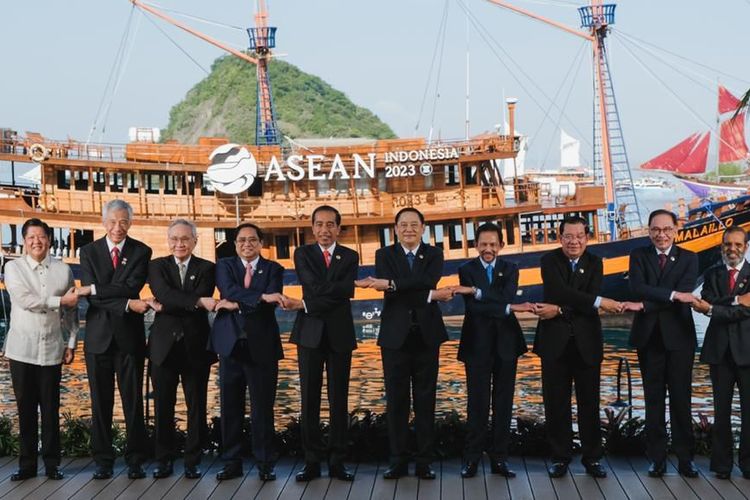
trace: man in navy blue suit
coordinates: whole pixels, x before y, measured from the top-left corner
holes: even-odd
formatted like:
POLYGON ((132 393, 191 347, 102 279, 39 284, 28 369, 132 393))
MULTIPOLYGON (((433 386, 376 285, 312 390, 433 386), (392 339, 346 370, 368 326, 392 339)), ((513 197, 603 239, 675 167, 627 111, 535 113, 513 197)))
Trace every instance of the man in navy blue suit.
POLYGON ((275 454, 273 447, 274 431, 274 407, 278 373, 278 360, 284 358, 275 311, 276 305, 282 305, 283 267, 277 263, 263 258, 260 254, 263 244, 263 231, 251 222, 238 225, 235 234, 236 256, 220 259, 216 267, 216 283, 222 297, 216 308, 217 314, 210 337, 210 348, 220 356, 221 427, 224 467, 217 474, 218 481, 243 476, 241 453, 242 443, 242 427, 245 405, 245 392, 249 386, 251 406, 252 432, 252 447, 260 480, 267 481, 276 479, 274 470, 275 454))

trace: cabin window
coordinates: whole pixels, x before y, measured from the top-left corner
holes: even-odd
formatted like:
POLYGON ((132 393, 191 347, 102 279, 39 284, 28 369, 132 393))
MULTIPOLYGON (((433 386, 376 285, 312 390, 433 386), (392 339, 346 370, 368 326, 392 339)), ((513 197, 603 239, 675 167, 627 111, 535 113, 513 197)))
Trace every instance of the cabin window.
POLYGON ((344 194, 348 194, 349 186, 349 181, 345 179, 338 178, 335 182, 336 190, 339 193, 344 194))
POLYGON ((464 184, 469 185, 473 185, 477 184, 477 166, 469 166, 464 168, 464 184))
POLYGON ((183 177, 183 191, 190 195, 194 194, 195 186, 195 174, 188 174, 183 177))
POLYGON ((448 225, 449 228, 448 232, 449 236, 449 249, 458 249, 462 248, 463 241, 462 232, 462 228, 461 224, 453 223, 448 225))
POLYGON ((432 225, 434 233, 435 246, 442 249, 444 248, 444 230, 442 224, 432 225))
POLYGON ((55 173, 57 173, 57 187, 63 189, 69 189, 71 184, 71 171, 67 170, 59 170, 55 173))
POLYGON ((105 183, 106 175, 103 171, 97 170, 92 172, 93 186, 93 190, 96 192, 101 192, 105 191, 105 183))
POLYGON ((378 190, 381 192, 387 192, 387 180, 385 176, 385 172, 383 170, 379 170, 377 173, 378 190))
POLYGON ((290 259, 290 235, 275 235, 275 241, 276 255, 277 259, 290 259))
POLYGON ((430 241, 430 235, 431 231, 430 230, 430 226, 426 225, 425 224, 425 229, 422 236, 422 242, 427 245, 431 244, 430 241))
POLYGON ((75 189, 78 190, 84 191, 88 190, 88 172, 78 171, 80 172, 73 172, 73 176, 75 177, 75 189))
POLYGON ((110 176, 110 192, 122 192, 123 182, 123 174, 119 173, 110 173, 109 178, 110 176))
POLYGON ((435 174, 429 174, 431 175, 423 176, 424 182, 424 189, 427 190, 432 190, 434 186, 434 180, 433 175, 435 174))
POLYGON ((369 177, 364 176, 360 178, 355 180, 355 185, 357 195, 366 195, 370 194, 371 180, 369 177))
POLYGON ((467 243, 470 247, 473 246, 475 238, 475 234, 474 223, 472 222, 467 222, 466 225, 466 233, 467 243))
POLYGON ((164 194, 168 194, 172 195, 177 194, 177 184, 179 177, 178 175, 164 175, 164 194))
POLYGON ((211 183, 206 174, 201 174, 201 194, 207 196, 214 195, 215 191, 211 183))
POLYGON ((127 174, 128 184, 128 193, 138 193, 139 189, 139 175, 136 173, 127 174))
POLYGON ((456 185, 460 184, 458 169, 458 165, 446 165, 445 168, 445 185, 447 186, 456 185))
POLYGON ((379 229, 380 245, 382 247, 390 246, 393 242, 393 237, 391 231, 393 230, 389 227, 383 227, 379 229))
POLYGON ((146 193, 153 194, 158 194, 160 186, 160 175, 156 174, 145 174, 144 177, 145 183, 146 193))

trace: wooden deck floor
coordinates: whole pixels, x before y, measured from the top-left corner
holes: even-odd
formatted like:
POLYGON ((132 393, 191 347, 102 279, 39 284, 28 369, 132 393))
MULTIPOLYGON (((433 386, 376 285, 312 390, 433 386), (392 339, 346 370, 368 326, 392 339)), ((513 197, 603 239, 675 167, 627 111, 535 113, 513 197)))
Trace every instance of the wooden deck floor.
MULTIPOLYGON (((134 481, 128 480, 123 463, 118 462, 113 479, 106 481, 92 480, 93 462, 89 459, 64 459, 63 465, 66 476, 62 481, 50 481, 40 477, 18 483, 10 482, 9 476, 16 468, 16 459, 0 458, 0 498, 7 499, 149 499, 278 499, 350 499, 355 500, 378 499, 442 499, 446 500, 515 499, 653 499, 676 498, 680 500, 750 499, 750 480, 743 479, 736 468, 731 481, 717 480, 708 470, 708 461, 704 456, 696 459, 702 475, 696 479, 686 479, 678 475, 673 460, 666 475, 660 479, 649 478, 646 474, 647 464, 646 459, 611 457, 603 461, 610 475, 604 480, 595 480, 585 474, 579 462, 573 462, 568 476, 553 480, 546 475, 546 461, 536 458, 513 458, 510 463, 519 476, 510 480, 490 474, 486 462, 476 478, 464 480, 459 476, 460 460, 450 460, 435 464, 438 477, 435 481, 419 481, 414 476, 391 482, 382 479, 383 464, 358 464, 356 480, 352 483, 322 478, 306 484, 294 482, 294 473, 303 465, 291 459, 283 459, 276 467, 278 480, 264 484, 258 480, 254 470, 247 463, 245 477, 219 483, 214 476, 222 463, 214 457, 207 457, 203 464, 204 476, 201 480, 188 480, 179 475, 157 481, 150 478, 134 481)), ((178 462, 175 472, 181 472, 182 468, 178 462)))

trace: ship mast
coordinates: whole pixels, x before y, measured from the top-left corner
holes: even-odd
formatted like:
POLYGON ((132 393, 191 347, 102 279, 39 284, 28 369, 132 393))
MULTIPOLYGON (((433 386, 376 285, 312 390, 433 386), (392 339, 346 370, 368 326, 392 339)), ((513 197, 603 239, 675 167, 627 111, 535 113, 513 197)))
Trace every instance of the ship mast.
POLYGON ((588 32, 578 30, 511 4, 503 0, 486 0, 494 4, 539 21, 591 42, 594 68, 594 167, 596 179, 604 184, 607 207, 607 230, 614 239, 630 230, 643 227, 634 191, 617 192, 615 184, 619 181, 633 185, 610 73, 605 42, 610 25, 614 23, 615 4, 605 4, 600 0, 591 0, 590 5, 579 8, 582 28, 587 28, 588 32))

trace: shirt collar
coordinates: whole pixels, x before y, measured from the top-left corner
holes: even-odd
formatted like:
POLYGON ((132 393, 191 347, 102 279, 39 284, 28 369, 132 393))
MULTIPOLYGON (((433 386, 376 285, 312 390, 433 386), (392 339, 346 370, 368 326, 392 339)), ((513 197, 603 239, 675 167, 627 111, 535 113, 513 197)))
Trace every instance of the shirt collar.
POLYGON ((114 247, 117 247, 119 252, 121 253, 125 242, 127 238, 125 238, 120 242, 117 245, 113 242, 107 237, 105 237, 108 248, 109 253, 111 254, 114 247))
POLYGON ((487 269, 487 267, 491 265, 493 267, 493 271, 495 269, 497 258, 496 258, 490 263, 485 262, 480 256, 479 260, 485 270, 487 269))
POLYGON ((49 255, 46 255, 44 259, 40 263, 34 259, 29 255, 25 255, 27 262, 32 269, 36 269, 40 265, 46 268, 49 268, 51 260, 49 255))
POLYGON ((336 242, 333 242, 327 249, 318 244, 319 247, 321 251, 321 253, 325 252, 327 250, 331 256, 334 252, 336 247, 336 242))
POLYGON ((402 244, 400 244, 401 247, 405 255, 406 255, 410 252, 414 254, 415 255, 417 254, 419 249, 421 245, 421 241, 420 243, 415 249, 411 250, 407 248, 402 244))
MULTIPOLYGON (((260 258, 259 254, 255 259, 249 262, 249 263, 252 267, 253 270, 257 269, 258 262, 260 258)), ((244 259, 241 258, 244 267, 247 267, 248 263, 248 261, 244 259)))
POLYGON ((743 258, 736 267, 732 267, 728 265, 726 265, 727 270, 729 271, 733 269, 734 269, 739 273, 744 265, 745 261, 743 258))
POLYGON ((181 263, 185 265, 186 269, 192 257, 192 255, 190 255, 186 260, 182 261, 173 256, 173 259, 178 267, 181 263))
POLYGON ((672 247, 673 246, 670 246, 664 251, 663 252, 658 249, 656 249, 657 256, 663 254, 668 255, 671 253, 672 247))

